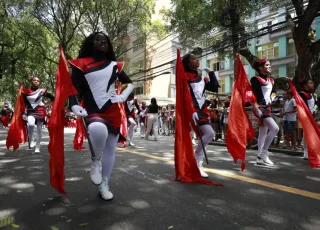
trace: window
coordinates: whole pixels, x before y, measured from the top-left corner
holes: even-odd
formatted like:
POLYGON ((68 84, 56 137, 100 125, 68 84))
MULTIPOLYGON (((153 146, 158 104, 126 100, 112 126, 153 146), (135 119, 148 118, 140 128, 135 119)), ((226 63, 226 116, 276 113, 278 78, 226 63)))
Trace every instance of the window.
POLYGON ((211 64, 210 68, 214 71, 218 71, 226 69, 225 68, 225 62, 223 61, 217 61, 217 60, 215 57, 212 62, 211 60, 211 64))
POLYGON ((218 81, 221 88, 220 87, 218 92, 220 93, 224 93, 225 91, 225 78, 223 77, 224 78, 220 78, 218 81))
POLYGON ((279 51, 278 42, 274 43, 272 43, 261 46, 260 45, 257 49, 257 54, 259 58, 265 58, 270 59, 279 57, 279 51))
POLYGON ((287 38, 287 55, 295 54, 296 52, 295 46, 293 38, 289 38, 288 40, 287 38))
POLYGON ((134 93, 135 95, 139 95, 143 94, 143 86, 139 86, 134 89, 134 93))
POLYGON ((288 64, 287 67, 287 76, 291 78, 293 78, 295 74, 295 71, 296 67, 294 63, 290 64, 288 64))
POLYGON ((171 96, 170 94, 171 98, 175 98, 176 96, 176 88, 175 87, 171 87, 171 96))
POLYGON ((279 76, 279 66, 272 66, 272 71, 271 76, 274 78, 278 78, 279 76))
POLYGON ((144 46, 144 40, 143 38, 139 38, 134 41, 133 42, 133 52, 135 52, 143 48, 144 46))

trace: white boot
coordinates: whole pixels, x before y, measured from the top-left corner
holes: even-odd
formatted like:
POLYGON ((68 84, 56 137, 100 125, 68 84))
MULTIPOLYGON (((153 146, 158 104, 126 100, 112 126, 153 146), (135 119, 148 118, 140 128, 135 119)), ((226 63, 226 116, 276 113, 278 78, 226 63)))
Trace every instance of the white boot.
POLYGON ((101 196, 104 200, 112 200, 113 198, 113 194, 110 192, 108 182, 109 181, 109 177, 103 177, 102 183, 100 184, 99 189, 101 196))
POLYGON ((203 165, 202 166, 203 161, 198 161, 197 163, 201 176, 205 178, 208 178, 208 174, 204 172, 203 165))
POLYGON ((30 148, 32 148, 36 146, 36 143, 33 141, 31 141, 30 144, 30 148))
POLYGON ((96 161, 92 161, 91 166, 91 179, 93 183, 93 184, 98 185, 100 185, 102 183, 101 166, 101 161, 99 160, 94 160, 96 161))
POLYGON ((37 143, 35 150, 36 155, 38 153, 40 153, 40 144, 38 145, 37 143))

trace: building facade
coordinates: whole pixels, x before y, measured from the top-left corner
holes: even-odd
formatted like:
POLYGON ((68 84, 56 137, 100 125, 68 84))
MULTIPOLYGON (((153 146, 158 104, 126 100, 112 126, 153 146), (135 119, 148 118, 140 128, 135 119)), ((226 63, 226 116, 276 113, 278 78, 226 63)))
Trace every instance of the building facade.
MULTIPOLYGON (((290 28, 287 27, 283 29, 274 31, 270 29, 268 34, 248 41, 248 46, 251 52, 260 58, 266 57, 271 62, 272 70, 272 75, 274 78, 283 77, 293 77, 295 72, 295 68, 297 64, 297 57, 295 47, 290 28)), ((218 93, 231 94, 234 79, 233 62, 232 54, 223 60, 219 60, 217 52, 201 59, 202 66, 207 66, 216 71, 216 75, 219 76, 219 80, 221 87, 218 93)), ((280 8, 276 10, 272 10, 270 7, 266 7, 253 15, 248 21, 257 25, 257 30, 285 21, 285 17, 288 11, 291 14, 292 18, 297 17, 293 9, 280 8)), ((320 39, 320 16, 313 21, 312 27, 315 32, 316 39, 320 39)), ((247 61, 242 58, 244 66, 249 78, 255 76, 255 70, 251 68, 247 61)))

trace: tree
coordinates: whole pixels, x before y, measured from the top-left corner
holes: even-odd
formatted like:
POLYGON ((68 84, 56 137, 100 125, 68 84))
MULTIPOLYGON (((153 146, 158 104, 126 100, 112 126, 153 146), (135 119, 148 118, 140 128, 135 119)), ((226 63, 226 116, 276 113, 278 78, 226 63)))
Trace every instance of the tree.
MULTIPOLYGON (((245 22, 245 19, 254 12, 259 10, 266 6, 275 7, 286 6, 290 5, 294 7, 299 17, 299 21, 292 21, 288 15, 286 21, 291 22, 297 53, 299 59, 296 74, 296 82, 301 81, 304 77, 314 80, 316 86, 318 86, 320 79, 319 46, 320 41, 312 41, 308 33, 310 27, 320 8, 320 1, 316 0, 310 0, 308 6, 305 8, 302 0, 291 0, 283 1, 267 0, 263 1, 255 0, 248 0, 244 1, 234 0, 216 0, 208 1, 186 0, 171 0, 176 7, 172 10, 164 12, 165 17, 172 22, 170 29, 179 33, 181 42, 187 47, 194 44, 203 35, 207 35, 215 29, 221 32, 221 40, 216 44, 216 40, 210 41, 208 45, 210 49, 221 49, 224 51, 229 51, 228 48, 224 49, 222 47, 233 47, 248 60, 251 66, 256 58, 248 48, 245 41, 253 35, 261 34, 264 31, 258 31, 248 32, 252 26, 245 22), (239 15, 239 20, 234 24, 227 28, 221 26, 221 13, 230 16, 226 10, 226 5, 228 11, 233 10, 239 15), (235 44, 234 40, 242 41, 235 44)), ((224 19, 228 22, 228 16, 224 19)))

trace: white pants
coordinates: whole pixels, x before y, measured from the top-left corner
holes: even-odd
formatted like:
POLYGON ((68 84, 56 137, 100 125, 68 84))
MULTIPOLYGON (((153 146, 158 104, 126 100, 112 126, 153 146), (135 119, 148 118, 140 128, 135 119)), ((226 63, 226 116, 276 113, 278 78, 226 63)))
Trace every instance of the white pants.
MULTIPOLYGON (((36 119, 32 116, 28 116, 27 119, 27 124, 29 140, 30 142, 33 141, 33 135, 36 119)), ((42 138, 42 128, 43 122, 39 122, 39 119, 37 122, 37 130, 36 145, 39 146, 42 138)))
POLYGON ((268 117, 263 119, 263 126, 259 128, 258 147, 258 154, 260 154, 263 152, 267 152, 268 149, 273 140, 279 131, 279 127, 276 123, 272 117, 268 117), (269 133, 268 131, 269 129, 269 133))
POLYGON ((93 122, 88 126, 88 130, 96 158, 91 160, 100 160, 102 155, 102 176, 105 177, 110 177, 114 163, 115 159, 115 155, 116 145, 118 141, 119 135, 115 135, 115 134, 108 131, 108 129, 105 124, 98 122, 93 122))
POLYGON ((143 137, 144 137, 145 133, 145 124, 144 123, 140 123, 140 136, 143 137))
POLYGON ((136 125, 136 123, 133 118, 129 118, 128 120, 130 124, 130 126, 128 128, 128 141, 131 142, 133 137, 134 132, 134 128, 136 125))
POLYGON ((153 129, 154 138, 157 139, 158 133, 158 114, 154 113, 148 113, 147 132, 146 130, 145 138, 146 138, 147 140, 150 133, 152 127, 153 129))

